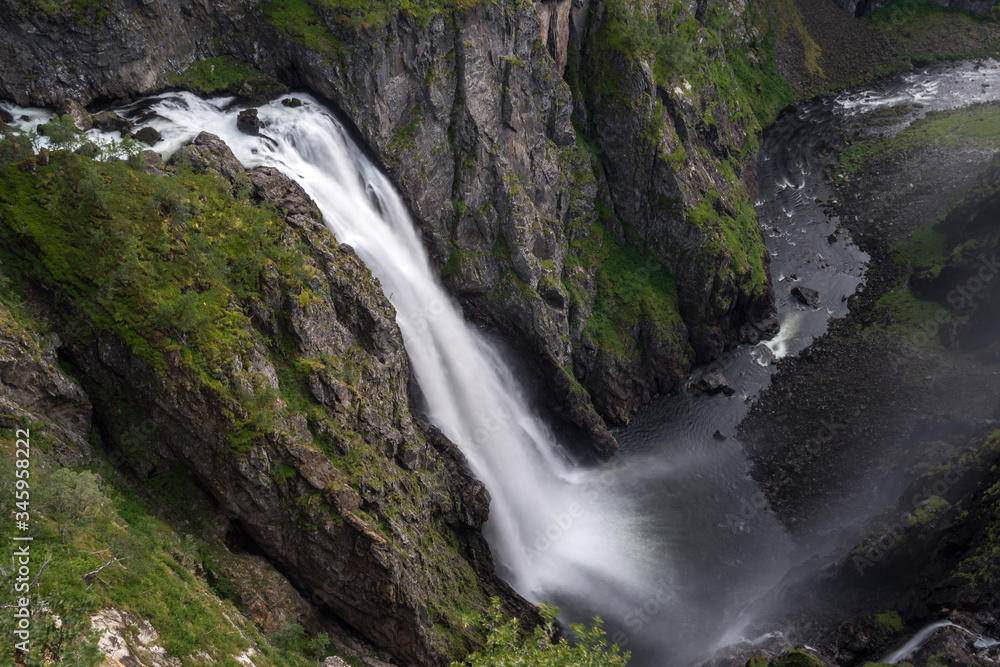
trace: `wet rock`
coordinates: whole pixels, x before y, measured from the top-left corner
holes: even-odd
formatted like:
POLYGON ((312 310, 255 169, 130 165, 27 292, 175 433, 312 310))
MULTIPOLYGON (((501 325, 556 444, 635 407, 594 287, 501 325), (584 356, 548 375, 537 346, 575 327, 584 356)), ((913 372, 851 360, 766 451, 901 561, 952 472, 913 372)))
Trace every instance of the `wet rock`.
POLYGON ((722 393, 727 396, 733 395, 735 391, 729 384, 727 380, 720 370, 714 369, 703 374, 692 386, 699 393, 717 394, 722 393))
POLYGON ((740 342, 755 345, 761 341, 760 332, 756 326, 749 322, 745 322, 740 328, 738 334, 740 342))
POLYGON ((83 132, 90 130, 94 126, 90 115, 80 103, 71 99, 63 99, 55 108, 56 113, 61 116, 66 115, 72 116, 74 124, 77 130, 83 132))
POLYGON ((729 439, 727 435, 721 432, 721 430, 716 430, 713 434, 713 438, 717 439, 718 440, 724 440, 729 439))
POLYGON ((287 98, 282 100, 282 105, 289 108, 297 108, 303 106, 302 100, 293 97, 291 98, 287 98))
POLYGON ((804 286, 795 286, 790 291, 791 295, 797 299, 802 304, 813 308, 817 308, 821 302, 819 297, 819 293, 815 290, 804 286))
POLYGON ((162 156, 158 152, 151 150, 144 150, 142 154, 142 159, 144 166, 144 171, 149 174, 156 175, 163 175, 165 172, 165 165, 162 156))
POLYGON ((320 217, 320 214, 301 186, 287 178, 284 174, 272 167, 260 167, 249 172, 248 175, 254 188, 253 195, 256 199, 272 203, 280 210, 285 212, 290 216, 296 215, 320 217))
POLYGON ((246 134, 253 136, 259 135, 260 127, 260 121, 258 115, 258 109, 247 109, 239 112, 237 120, 237 129, 246 134))
POLYGON ((751 322, 744 322, 740 327, 738 334, 738 342, 755 345, 762 341, 772 339, 780 330, 780 322, 775 314, 773 314, 762 319, 751 322))
POLYGON ((148 126, 141 129, 135 133, 134 138, 152 147, 157 143, 162 140, 162 135, 153 127, 148 126))
POLYGON ((549 305, 558 310, 563 310, 566 305, 567 297, 555 282, 548 282, 544 284, 539 284, 538 292, 549 305))
POLYGON ((7 111, 0 106, 0 122, 7 124, 13 123, 14 119, 12 115, 7 111))
POLYGON ((113 112, 107 111, 91 116, 94 127, 102 131, 107 132, 117 131, 122 133, 131 132, 132 123, 113 112))
POLYGON ((836 243, 838 239, 835 233, 831 233, 827 238, 828 243, 831 244, 836 243))

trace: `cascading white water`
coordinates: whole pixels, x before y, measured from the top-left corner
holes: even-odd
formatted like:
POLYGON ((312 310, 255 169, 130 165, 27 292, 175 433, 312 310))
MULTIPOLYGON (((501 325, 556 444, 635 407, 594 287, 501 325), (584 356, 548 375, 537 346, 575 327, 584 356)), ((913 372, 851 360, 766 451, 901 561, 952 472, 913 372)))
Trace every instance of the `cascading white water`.
POLYGON ((222 137, 245 166, 273 165, 302 185, 322 211, 326 224, 341 242, 351 245, 381 282, 384 291, 397 310, 397 320, 432 422, 460 447, 493 499, 486 532, 498 560, 515 589, 537 601, 567 586, 579 586, 578 573, 586 571, 625 591, 639 591, 643 582, 628 579, 643 569, 630 563, 641 550, 642 534, 629 530, 628 513, 598 518, 578 510, 584 473, 571 469, 545 425, 529 409, 507 364, 481 335, 464 321, 460 310, 444 290, 430 265, 413 222, 393 187, 346 135, 336 119, 309 97, 305 106, 293 110, 276 103, 260 108, 263 137, 252 137, 236 131, 236 111, 224 111, 224 100, 204 101, 187 94, 165 96, 151 108, 160 117, 151 123, 163 133, 165 152, 171 152, 203 130, 222 137))

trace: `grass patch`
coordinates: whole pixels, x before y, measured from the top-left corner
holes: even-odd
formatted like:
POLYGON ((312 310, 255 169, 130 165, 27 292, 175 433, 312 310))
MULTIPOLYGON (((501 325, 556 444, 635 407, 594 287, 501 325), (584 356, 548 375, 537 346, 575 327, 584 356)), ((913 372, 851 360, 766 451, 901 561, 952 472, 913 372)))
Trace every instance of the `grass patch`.
POLYGON ((720 194, 710 190, 694 209, 689 212, 688 220, 691 225, 704 231, 707 240, 706 249, 716 256, 730 255, 729 267, 723 268, 718 279, 725 281, 728 277, 726 273, 734 274, 736 285, 743 284, 743 288, 754 296, 760 296, 767 288, 767 273, 762 262, 766 248, 759 232, 759 225, 754 209, 748 201, 743 201, 735 215, 719 208, 720 194), (743 276, 749 276, 749 282, 744 284, 743 276))
POLYGON ((342 62, 350 52, 342 39, 332 33, 312 5, 304 0, 270 0, 261 7, 262 16, 277 29, 292 40, 320 54, 330 63, 342 62))
MULTIPOLYGON (((573 275, 576 269, 597 266, 596 277, 597 288, 591 316, 586 323, 584 331, 603 351, 622 358, 628 356, 626 341, 633 339, 632 329, 643 321, 651 324, 658 337, 682 349, 685 345, 686 328, 681 318, 676 283, 664 267, 647 252, 641 252, 616 240, 607 232, 603 223, 595 221, 588 237, 571 242, 571 254, 566 255, 566 275, 573 275)), ((573 298, 574 286, 568 283, 567 288, 573 298)), ((614 214, 604 209, 601 214, 606 217, 614 214)))
POLYGON ((245 63, 240 62, 226 55, 194 62, 181 70, 167 75, 168 85, 188 90, 203 97, 252 94, 256 97, 270 99, 287 91, 286 87, 272 77, 245 63))
MULTIPOLYGON (((304 291, 311 274, 302 255, 276 243, 287 225, 277 214, 234 200, 229 184, 213 177, 189 173, 160 177, 134 171, 121 163, 100 163, 71 153, 54 152, 48 166, 38 167, 36 177, 15 166, 4 169, 0 185, 0 235, 5 247, 0 253, 4 266, 47 285, 58 285, 62 296, 75 302, 76 329, 82 332, 95 328, 113 333, 167 379, 167 357, 173 358, 207 389, 229 395, 234 372, 232 359, 244 357, 251 349, 250 319, 236 303, 259 298, 263 280, 273 271, 282 278, 291 297, 304 291)), ((232 394, 256 414, 262 414, 257 396, 245 396, 232 394)))
POLYGON ((773 29, 768 29, 762 42, 762 48, 757 52, 764 54, 763 62, 759 65, 751 61, 751 52, 745 47, 738 47, 727 50, 728 61, 737 81, 742 95, 752 109, 760 128, 766 127, 773 123, 781 111, 797 102, 798 97, 793 88, 778 72, 775 51, 775 37, 773 29))
POLYGON ((794 0, 776 0, 775 4, 778 18, 778 29, 782 31, 784 40, 788 42, 788 37, 792 32, 797 36, 803 47, 804 64, 807 70, 812 76, 822 78, 824 74, 819 62, 822 52, 819 46, 811 36, 803 21, 802 15, 794 0))
POLYGON ((898 612, 894 611, 878 614, 875 619, 878 626, 882 631, 896 633, 901 632, 904 628, 903 622, 898 612))
MULTIPOLYGON (((198 565, 222 549, 195 533, 179 533, 173 526, 157 516, 158 509, 175 507, 177 516, 184 517, 193 500, 187 475, 177 470, 146 480, 147 492, 140 492, 124 483, 105 460, 99 457, 89 470, 62 468, 32 457, 32 574, 38 574, 42 562, 48 561, 28 595, 35 610, 32 621, 32 651, 27 664, 50 664, 53 658, 62 663, 83 666, 104 664, 104 658, 96 649, 97 635, 90 632, 89 617, 99 610, 114 607, 150 622, 159 635, 156 644, 187 663, 196 652, 204 652, 220 664, 234 665, 233 657, 252 647, 258 649, 257 664, 278 667, 310 667, 315 664, 314 644, 307 639, 277 651, 269 640, 225 598, 235 590, 231 582, 209 583, 199 572, 198 565), (63 540, 59 523, 63 510, 48 497, 65 485, 88 489, 94 500, 83 511, 74 513, 63 540), (84 576, 114 559, 118 561, 91 576, 84 576), (150 507, 148 498, 155 498, 156 508, 150 507)), ((0 444, 0 485, 4 494, 3 510, 13 510, 13 441, 4 437, 0 444)), ((15 665, 13 646, 9 642, 0 647, 0 661, 15 665)), ((10 613, 0 618, 1 631, 11 633, 15 620, 10 613)), ((1 575, 0 580, 13 589, 14 573, 1 575)), ((9 543, 12 536, 11 526, 4 526, 0 532, 9 543)))
POLYGON ((18 12, 22 16, 36 16, 40 15, 50 19, 62 16, 70 16, 80 25, 96 23, 110 15, 111 11, 110 7, 101 0, 20 0, 18 12))
POLYGON ((427 27, 435 17, 449 15, 455 12, 463 13, 480 4, 479 0, 271 0, 264 8, 264 17, 283 32, 310 48, 326 55, 333 60, 342 60, 348 53, 347 47, 340 38, 330 33, 329 26, 335 26, 353 32, 384 28, 402 13, 414 18, 420 27, 427 27))
MULTIPOLYGON (((990 102, 950 110, 930 113, 904 129, 894 136, 871 138, 854 143, 842 150, 839 156, 835 177, 838 182, 878 159, 909 150, 918 150, 934 145, 949 147, 967 147, 979 149, 1000 150, 1000 103, 990 102)), ((906 112, 891 107, 897 111, 884 110, 878 117, 885 118, 891 113, 898 114, 906 112)))

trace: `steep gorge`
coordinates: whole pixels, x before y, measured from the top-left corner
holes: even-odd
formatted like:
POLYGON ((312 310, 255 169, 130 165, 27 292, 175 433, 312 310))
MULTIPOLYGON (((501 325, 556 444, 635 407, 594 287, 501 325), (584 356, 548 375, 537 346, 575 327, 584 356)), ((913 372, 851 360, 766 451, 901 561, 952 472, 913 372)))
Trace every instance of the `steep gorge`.
MULTIPOLYGON (((178 85, 188 69, 222 55, 250 64, 288 86, 309 90, 338 107, 405 197, 441 274, 471 318, 503 336, 528 359, 533 387, 556 412, 589 433, 599 456, 608 457, 618 448, 606 425, 625 424, 654 394, 677 390, 693 364, 715 358, 735 342, 754 342, 776 330, 767 254, 753 210, 757 137, 762 119, 778 110, 761 102, 760 71, 768 65, 767 28, 753 7, 702 4, 496 3, 419 7, 377 3, 361 14, 331 1, 207 2, 116 1, 109 3, 4 2, 0 11, 0 98, 52 108, 69 98, 97 108, 178 85)), ((60 177, 79 197, 90 184, 85 158, 56 154, 12 174, 4 272, 44 286, 28 293, 61 335, 55 347, 82 382, 102 430, 114 445, 120 402, 157 423, 157 436, 139 452, 124 451, 126 466, 139 476, 157 474, 173 462, 191 471, 245 534, 298 585, 312 591, 338 617, 406 664, 442 664, 479 641, 462 616, 499 594, 509 612, 531 623, 535 613, 496 576, 481 531, 489 498, 452 445, 412 411, 408 363, 390 304, 360 261, 323 231, 313 208, 291 184, 272 172, 243 170, 219 143, 205 135, 182 152, 182 164, 224 182, 186 181, 184 187, 223 206, 248 206, 234 194, 249 187, 254 201, 276 207, 289 222, 277 232, 293 270, 252 279, 239 273, 217 310, 224 348, 187 358, 199 334, 160 322, 141 330, 162 314, 140 306, 129 316, 100 300, 130 285, 88 284, 87 264, 67 270, 56 257, 73 255, 64 235, 81 234, 106 215, 95 198, 89 217, 64 219, 45 206, 60 177), (25 223, 24 206, 41 216, 25 223)), ((181 241, 159 232, 175 215, 169 207, 152 214, 153 230, 126 230, 120 257, 129 258, 128 242, 155 256, 172 243, 171 262, 198 247, 200 232, 181 241)), ((257 99, 268 91, 245 83, 230 91, 257 99)), ((153 165, 150 178, 177 178, 176 172, 153 165)), ((135 194, 143 201, 152 182, 140 177, 135 194)), ((117 265, 112 255, 92 275, 117 265)), ((125 176, 104 171, 105 184, 125 176)))
POLYGON ((765 28, 752 8, 674 3, 641 8, 615 3, 496 3, 418 8, 378 2, 360 14, 334 2, 306 3, 301 0, 263 3, 117 2, 96 9, 79 2, 49 13, 26 2, 4 5, 0 49, 11 56, 0 65, 0 96, 25 104, 53 105, 67 97, 89 104, 126 99, 162 89, 192 61, 225 54, 252 64, 288 85, 312 91, 341 109, 396 182, 422 229, 426 246, 470 316, 502 334, 528 357, 539 387, 557 412, 592 434, 598 453, 607 457, 617 448, 605 424, 624 424, 653 394, 675 390, 692 364, 718 356, 727 345, 773 333, 775 325, 766 254, 752 210, 757 122, 747 71, 766 61, 765 28), (726 53, 738 54, 743 77, 737 80, 726 53))

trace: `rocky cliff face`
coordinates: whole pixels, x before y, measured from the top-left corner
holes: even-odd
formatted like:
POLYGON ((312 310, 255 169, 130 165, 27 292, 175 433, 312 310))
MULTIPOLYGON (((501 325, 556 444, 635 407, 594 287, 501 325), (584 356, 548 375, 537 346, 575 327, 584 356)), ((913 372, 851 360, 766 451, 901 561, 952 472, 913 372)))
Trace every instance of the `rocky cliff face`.
POLYGON ((398 184, 444 277, 471 316, 504 335, 524 353, 555 409, 593 435, 598 451, 608 456, 617 448, 604 423, 624 424, 653 394, 677 389, 692 363, 716 357, 726 345, 774 332, 766 252, 752 210, 756 118, 727 61, 727 49, 753 55, 761 36, 748 29, 745 6, 717 7, 707 3, 637 6, 615 2, 499 2, 416 8, 378 1, 362 12, 333 1, 276 0, 246 4, 117 0, 94 12, 50 11, 24 3, 1 4, 0 48, 12 55, 0 65, 0 96, 26 103, 51 105, 68 96, 88 103, 129 98, 163 88, 170 74, 197 59, 226 53, 336 103, 398 184))
POLYGON ((60 334, 45 346, 13 334, 2 339, 27 351, 16 364, 4 362, 1 390, 16 403, 68 423, 76 434, 86 431, 91 398, 99 426, 131 470, 145 478, 173 461, 190 470, 230 517, 236 530, 254 543, 298 585, 351 626, 406 665, 444 664, 476 640, 462 623, 468 609, 482 608, 490 595, 501 595, 510 612, 532 622, 532 608, 497 578, 480 528, 488 515, 488 496, 455 446, 410 411, 410 370, 393 310, 370 273, 350 248, 338 245, 301 189, 273 169, 245 172, 222 141, 204 133, 176 156, 182 172, 152 176, 61 152, 6 170, 0 217, 4 271, 40 287, 31 294, 60 334), (147 438, 119 440, 131 415, 143 415, 156 424, 147 438), (87 394, 50 364, 54 345, 73 368, 87 394), (26 381, 36 383, 30 398, 17 393, 26 381), (257 209, 251 202, 266 202, 276 213, 257 209))

